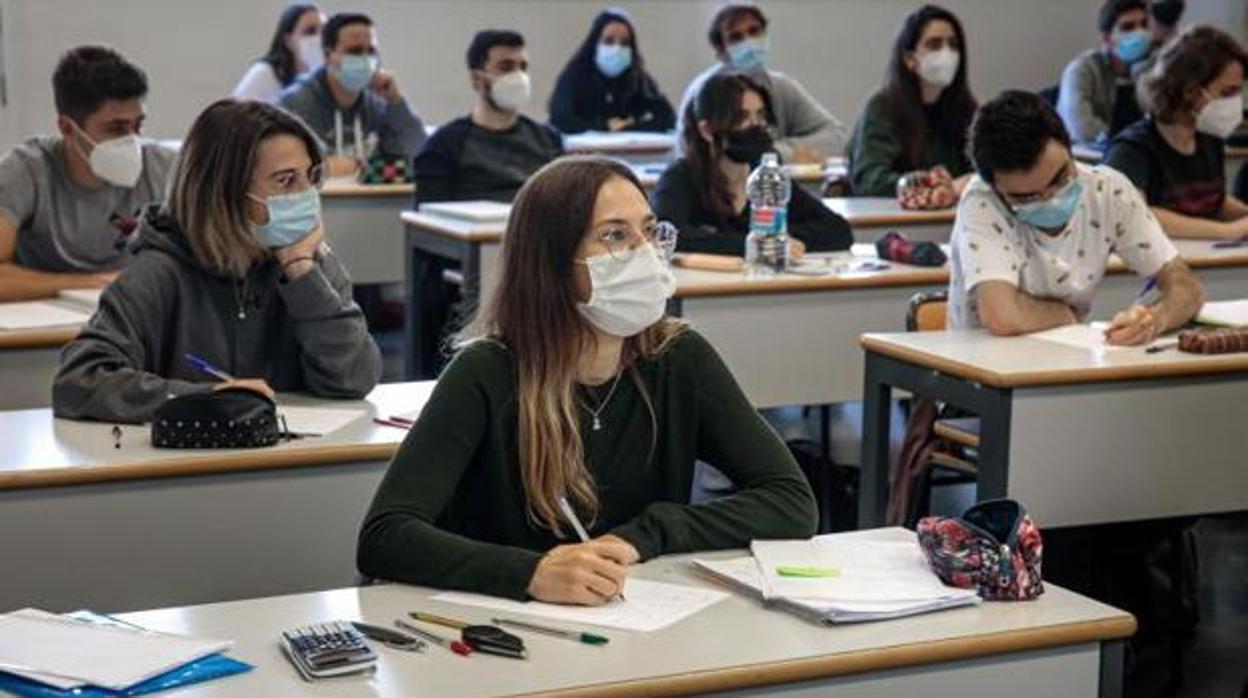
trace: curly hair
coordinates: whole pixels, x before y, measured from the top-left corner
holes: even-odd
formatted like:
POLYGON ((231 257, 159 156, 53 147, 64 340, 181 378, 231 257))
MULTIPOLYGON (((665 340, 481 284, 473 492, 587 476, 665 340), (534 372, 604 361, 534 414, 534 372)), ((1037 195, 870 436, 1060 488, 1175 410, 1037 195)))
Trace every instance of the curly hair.
POLYGON ((1191 88, 1204 86, 1211 82, 1231 63, 1237 61, 1248 70, 1248 56, 1236 40, 1224 31, 1208 25, 1190 27, 1174 38, 1163 47, 1155 64, 1137 83, 1137 96, 1142 108, 1162 123, 1173 123, 1177 117, 1192 110, 1191 88))

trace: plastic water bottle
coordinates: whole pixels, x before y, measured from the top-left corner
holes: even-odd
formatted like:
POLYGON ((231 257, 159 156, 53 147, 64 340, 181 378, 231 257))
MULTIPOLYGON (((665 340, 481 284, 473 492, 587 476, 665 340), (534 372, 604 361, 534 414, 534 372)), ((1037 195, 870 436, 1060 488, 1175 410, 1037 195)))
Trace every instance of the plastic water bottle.
POLYGON ((770 276, 783 271, 788 267, 789 245, 787 226, 787 208, 791 194, 791 179, 780 163, 776 153, 772 152, 763 155, 760 165, 750 175, 746 184, 746 192, 750 205, 750 225, 745 248, 746 274, 752 277, 770 276))

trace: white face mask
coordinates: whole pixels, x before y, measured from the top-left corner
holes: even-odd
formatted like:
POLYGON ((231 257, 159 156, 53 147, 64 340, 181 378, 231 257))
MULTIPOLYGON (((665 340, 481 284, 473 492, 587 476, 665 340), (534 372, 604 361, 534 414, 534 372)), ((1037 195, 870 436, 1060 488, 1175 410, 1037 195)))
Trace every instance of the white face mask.
POLYGON ((92 172, 101 179, 116 186, 128 188, 134 187, 142 173, 143 163, 141 143, 137 135, 133 134, 97 143, 80 127, 75 122, 74 126, 85 139, 92 144, 93 148, 88 158, 88 164, 92 172))
POLYGON ((951 84, 955 78, 960 64, 960 53, 947 47, 939 50, 924 54, 919 58, 918 73, 923 81, 933 86, 943 88, 951 84))
POLYGON ((311 71, 322 65, 324 61, 324 53, 319 35, 300 36, 296 41, 296 58, 305 71, 311 71))
POLYGON ((638 334, 663 317, 667 301, 676 291, 676 279, 653 245, 643 244, 622 255, 601 254, 582 261, 588 268, 591 285, 591 295, 588 303, 578 303, 577 308, 594 326, 604 333, 625 338, 638 334))
POLYGON ((1235 131, 1243 119, 1244 99, 1242 94, 1212 99, 1197 113, 1195 126, 1198 131, 1218 138, 1225 139, 1235 131))
POLYGON ((490 99, 497 108, 506 111, 517 112, 527 104, 531 93, 531 85, 529 77, 525 71, 515 70, 494 79, 491 84, 489 90, 490 99))

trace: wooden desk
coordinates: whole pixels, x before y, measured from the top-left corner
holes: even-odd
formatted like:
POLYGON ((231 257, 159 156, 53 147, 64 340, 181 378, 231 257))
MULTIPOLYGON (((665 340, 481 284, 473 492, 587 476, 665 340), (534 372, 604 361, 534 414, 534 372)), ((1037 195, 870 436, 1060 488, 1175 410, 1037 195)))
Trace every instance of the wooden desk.
POLYGON ((355 284, 399 283, 403 280, 402 242, 397 221, 399 214, 413 205, 414 184, 360 184, 353 181, 331 180, 322 188, 323 214, 326 240, 343 263, 355 284))
MULTIPOLYGON (((734 695, 869 697, 915 695, 1052 697, 1121 695, 1122 639, 1135 632, 1132 616, 1051 585, 1035 602, 990 603, 894 621, 825 627, 764 607, 760 603, 737 594, 664 630, 645 634, 613 631, 609 646, 591 646, 525 633, 530 659, 525 662, 478 654, 464 659, 436 647, 415 655, 380 647, 379 669, 372 675, 319 682, 313 688, 301 680, 274 640, 282 630, 309 623, 339 619, 359 619, 388 626, 414 608, 475 621, 489 621, 489 610, 431 602, 432 590, 394 584, 185 608, 173 608, 125 614, 122 619, 158 630, 235 639, 231 655, 257 666, 253 671, 188 689, 196 697, 293 695, 314 691, 317 696, 480 696, 525 695, 596 697, 674 695, 729 692, 734 695)), ((634 573, 642 577, 692 585, 713 584, 694 576, 685 556, 651 560, 634 573)))
POLYGON ((856 242, 874 242, 888 232, 897 231, 911 240, 949 243, 956 212, 954 208, 925 211, 903 209, 894 197, 840 197, 823 199, 824 204, 847 220, 853 230, 856 242))
POLYGON ((944 401, 981 416, 978 498, 1013 497, 1025 502, 1041 526, 1068 526, 1248 510, 1248 469, 1244 468, 1243 398, 1248 392, 1248 355, 1198 356, 1172 350, 1150 355, 1140 348, 1106 352, 1079 349, 1029 337, 996 338, 983 331, 940 332, 863 335, 865 358, 861 525, 884 521, 889 457, 889 402, 894 388, 944 401))
POLYGON ((152 449, 148 427, 124 426, 121 449, 115 449, 110 424, 55 420, 48 409, 0 413, 0 531, 0 558, 16 565, 0 586, 0 612, 29 605, 61 610, 84 607, 124 610, 159 604, 198 603, 348 585, 355 579, 354 559, 358 527, 389 459, 407 432, 373 424, 371 417, 419 410, 427 399, 433 383, 381 385, 363 402, 326 401, 291 395, 284 403, 363 409, 366 415, 328 436, 291 441, 266 449, 198 451, 152 449))

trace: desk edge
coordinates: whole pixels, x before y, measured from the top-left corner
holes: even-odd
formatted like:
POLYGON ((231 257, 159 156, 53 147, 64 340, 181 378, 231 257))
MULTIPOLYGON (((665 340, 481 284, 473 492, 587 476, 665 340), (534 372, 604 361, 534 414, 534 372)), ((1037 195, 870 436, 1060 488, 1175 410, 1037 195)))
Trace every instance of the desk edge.
POLYGON ((58 349, 76 338, 82 328, 78 327, 23 331, 9 331, 0 333, 0 350, 45 349, 51 348, 58 349))

